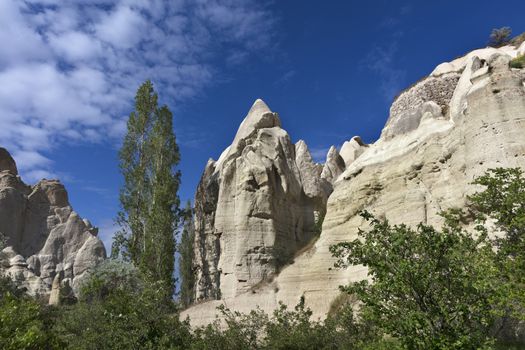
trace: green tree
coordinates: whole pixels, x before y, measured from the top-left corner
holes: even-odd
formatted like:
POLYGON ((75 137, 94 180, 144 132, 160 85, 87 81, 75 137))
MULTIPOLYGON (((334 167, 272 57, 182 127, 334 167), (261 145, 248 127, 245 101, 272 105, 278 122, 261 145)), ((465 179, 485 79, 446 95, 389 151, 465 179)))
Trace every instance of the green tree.
POLYGON ((498 234, 494 240, 497 251, 496 261, 499 269, 500 284, 506 288, 502 294, 499 303, 502 308, 502 317, 509 313, 514 317, 525 319, 525 191, 525 177, 523 171, 518 168, 498 168, 488 170, 486 174, 476 179, 473 184, 484 186, 483 190, 469 197, 469 207, 476 215, 481 225, 485 226, 488 220, 494 224, 498 234))
POLYGON ((179 265, 181 281, 180 292, 180 300, 183 306, 186 307, 192 303, 194 299, 194 294, 195 274, 193 262, 194 256, 194 241, 195 237, 193 215, 193 210, 189 201, 188 200, 186 207, 183 211, 183 221, 184 223, 178 250, 180 255, 179 260, 179 265))
POLYGON ((0 349, 10 350, 31 349, 60 349, 64 347, 55 336, 51 329, 54 319, 54 308, 41 304, 36 300, 28 296, 23 289, 17 287, 10 277, 0 275, 0 349))
POLYGON ((494 47, 499 47, 504 46, 504 45, 509 43, 511 36, 512 31, 510 27, 503 27, 499 28, 494 28, 491 33, 489 38, 489 42, 488 45, 494 47))
POLYGON ((481 231, 478 237, 474 237, 460 227, 464 218, 458 209, 443 214, 446 222, 441 230, 422 224, 413 229, 405 225, 391 225, 386 221, 381 221, 366 212, 361 215, 371 222, 371 229, 366 231, 360 230, 358 239, 331 246, 331 251, 338 259, 336 266, 363 265, 367 267, 370 281, 366 280, 343 287, 344 291, 355 295, 362 304, 361 314, 364 319, 381 328, 388 334, 398 339, 407 349, 463 349, 480 348, 490 343, 489 330, 493 323, 492 300, 497 290, 497 272, 493 263, 493 253, 485 231, 481 231))
POLYGON ((158 97, 150 81, 146 81, 138 90, 135 99, 135 110, 130 115, 127 125, 127 131, 120 153, 120 170, 124 177, 124 184, 120 194, 121 209, 117 221, 122 228, 114 237, 112 252, 113 257, 119 256, 134 263, 146 276, 154 281, 159 281, 163 284, 167 297, 172 295, 174 282, 173 277, 176 244, 174 234, 178 221, 179 200, 177 194, 180 181, 180 172, 175 169, 180 159, 179 151, 173 129, 173 116, 166 106, 158 107, 158 97))
POLYGON ((95 268, 81 287, 81 292, 78 304, 62 306, 61 314, 55 323, 53 331, 69 349, 187 349, 191 339, 189 324, 179 321, 178 315, 174 302, 166 301, 164 292, 161 283, 152 283, 144 278, 143 274, 131 264, 116 260, 108 260, 95 268))
POLYGON ((350 350, 354 349, 365 350, 394 350, 400 348, 396 342, 382 339, 376 329, 366 324, 360 323, 354 317, 351 305, 347 305, 336 315, 323 321, 317 320, 312 320, 312 311, 305 306, 305 301, 303 297, 292 311, 285 305, 280 303, 279 307, 270 316, 258 308, 247 314, 229 310, 222 305, 218 308, 222 315, 224 323, 218 321, 205 327, 195 329, 191 349, 238 350, 266 349, 271 350, 331 350, 341 349, 350 350))

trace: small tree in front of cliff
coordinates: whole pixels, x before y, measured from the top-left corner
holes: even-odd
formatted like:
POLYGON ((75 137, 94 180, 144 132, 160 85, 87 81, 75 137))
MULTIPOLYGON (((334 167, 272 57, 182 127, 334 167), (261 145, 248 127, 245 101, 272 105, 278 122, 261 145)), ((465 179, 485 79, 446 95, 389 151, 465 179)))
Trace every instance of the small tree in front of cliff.
POLYGON ((183 228, 178 250, 180 255, 179 260, 179 265, 181 282, 180 291, 180 298, 181 304, 185 307, 189 306, 193 301, 195 278, 195 274, 193 262, 194 254, 194 241, 195 237, 193 215, 193 209, 189 200, 183 212, 183 228))
POLYGON ((499 28, 494 28, 491 33, 489 38, 489 42, 488 45, 492 47, 501 47, 510 42, 511 36, 512 31, 510 27, 503 27, 499 28))
POLYGON ((127 125, 127 132, 119 153, 120 163, 120 170, 124 178, 124 184, 120 193, 121 210, 116 220, 122 229, 115 235, 112 250, 112 257, 119 256, 134 263, 148 278, 163 284, 167 299, 172 297, 174 289, 173 275, 176 244, 174 234, 178 221, 179 200, 177 194, 180 181, 180 172, 175 169, 180 159, 179 151, 173 129, 173 116, 167 106, 158 107, 158 96, 149 80, 139 87, 135 99, 135 110, 130 115, 127 125))
POLYGON ((422 224, 413 229, 405 225, 390 225, 386 220, 381 221, 366 212, 361 215, 371 223, 371 230, 359 230, 359 238, 351 242, 338 243, 330 248, 333 255, 338 258, 337 267, 345 267, 349 265, 363 265, 367 267, 370 280, 361 281, 341 288, 346 292, 355 295, 362 304, 361 317, 382 329, 385 333, 398 339, 408 349, 456 349, 479 348, 491 343, 489 331, 494 319, 491 311, 493 298, 497 291, 497 271, 493 263, 493 252, 484 231, 476 238, 461 228, 462 213, 458 210, 442 214, 447 221, 441 230, 422 224))
POLYGON ((486 174, 476 179, 473 184, 484 186, 484 190, 469 197, 469 207, 477 216, 480 223, 484 224, 490 219, 494 224, 499 234, 494 240, 497 249, 496 262, 499 272, 499 282, 505 288, 498 303, 501 309, 504 320, 509 317, 525 320, 525 173, 519 168, 497 168, 488 170, 486 174))

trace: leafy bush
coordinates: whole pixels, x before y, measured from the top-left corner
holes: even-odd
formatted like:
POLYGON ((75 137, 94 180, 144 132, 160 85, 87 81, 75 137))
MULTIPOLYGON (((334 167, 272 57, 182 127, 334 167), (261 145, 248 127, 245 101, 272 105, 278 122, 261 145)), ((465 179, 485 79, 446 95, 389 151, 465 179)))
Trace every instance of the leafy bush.
POLYGON ((82 287, 82 292, 79 304, 63 307, 62 312, 53 330, 70 349, 142 349, 185 348, 189 338, 189 325, 179 321, 174 303, 166 303, 164 289, 153 283, 147 283, 133 265, 115 260, 108 260, 97 267, 82 287))
POLYGON ((384 339, 378 329, 357 321, 350 306, 343 308, 340 312, 324 321, 315 321, 311 319, 312 313, 304 304, 304 297, 294 309, 290 311, 283 303, 272 315, 268 315, 259 309, 253 310, 248 314, 232 311, 224 307, 220 307, 223 319, 223 324, 218 320, 213 324, 196 329, 192 343, 191 349, 234 349, 238 350, 259 349, 277 350, 292 349, 302 350, 333 349, 393 349, 399 349, 399 344, 394 340, 384 339))
POLYGON ((102 262, 94 269, 90 271, 90 275, 82 284, 80 290, 80 300, 88 302, 95 300, 103 300, 113 293, 122 293, 127 294, 140 293, 144 288, 144 278, 139 271, 133 264, 114 259, 109 259, 102 262))
POLYGON ((365 211, 362 216, 371 223, 371 229, 367 231, 360 230, 358 239, 351 242, 344 242, 331 247, 331 252, 338 258, 337 267, 360 264, 367 266, 371 282, 364 280, 342 288, 345 292, 355 295, 363 305, 361 311, 363 319, 377 326, 400 341, 408 349, 454 349, 477 348, 490 344, 489 330, 494 318, 490 311, 492 307, 491 298, 497 291, 496 271, 493 265, 493 253, 484 234, 476 238, 460 228, 460 211, 445 213, 446 225, 439 231, 430 226, 421 224, 415 229, 402 225, 391 225, 386 221, 380 221, 365 211))
POLYGON ((477 215, 479 223, 483 224, 489 219, 494 223, 497 229, 501 234, 494 239, 494 244, 497 248, 496 263, 498 270, 499 284, 506 289, 499 294, 498 303, 500 311, 500 316, 505 317, 511 316, 523 320, 525 319, 525 195, 525 175, 521 169, 517 168, 510 169, 499 168, 491 169, 484 175, 476 179, 474 183, 478 185, 484 186, 484 190, 469 197, 471 210, 477 215))
POLYGON ((525 55, 521 55, 515 58, 510 61, 510 67, 513 68, 517 68, 522 69, 520 68, 525 68, 525 55))
POLYGON ((53 309, 40 304, 35 300, 25 295, 23 290, 17 288, 9 277, 0 276, 0 349, 10 350, 31 349, 60 349, 61 345, 51 331, 53 309))

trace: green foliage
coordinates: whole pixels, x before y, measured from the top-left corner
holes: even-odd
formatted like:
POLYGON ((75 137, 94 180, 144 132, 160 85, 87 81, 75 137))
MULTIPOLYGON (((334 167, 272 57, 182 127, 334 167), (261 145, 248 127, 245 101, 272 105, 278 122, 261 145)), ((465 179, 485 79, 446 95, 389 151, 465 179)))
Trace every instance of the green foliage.
POLYGON ((54 332, 69 349, 184 349, 190 338, 189 325, 178 320, 178 314, 174 304, 166 302, 162 288, 157 284, 150 285, 141 280, 141 276, 137 270, 129 264, 115 261, 108 261, 95 269, 82 288, 82 295, 78 304, 63 307, 62 312, 54 327, 54 332))
POLYGON ((60 349, 61 345, 50 329, 50 325, 52 321, 52 309, 40 304, 35 300, 25 295, 23 290, 16 287, 9 277, 1 277, 0 278, 0 349, 10 350, 29 349, 60 349))
POLYGON ((476 179, 474 183, 483 186, 484 190, 469 197, 471 210, 476 214, 480 224, 484 224, 488 220, 492 221, 500 233, 494 240, 497 250, 496 262, 499 270, 499 278, 501 286, 505 288, 500 297, 499 304, 502 310, 502 315, 508 314, 525 320, 525 185, 525 177, 523 171, 518 168, 508 169, 498 168, 491 169, 484 175, 476 179))
POLYGON ((126 294, 139 293, 144 289, 144 282, 140 272, 133 264, 113 259, 109 259, 102 262, 90 272, 90 276, 82 284, 80 290, 80 301, 90 302, 96 300, 103 300, 113 293, 122 293, 126 294))
POLYGON ((480 348, 490 344, 489 330, 494 318, 490 311, 492 307, 491 298, 497 291, 496 270, 493 264, 493 253, 484 233, 476 238, 460 228, 461 216, 459 210, 445 213, 446 222, 441 231, 422 224, 413 229, 405 225, 391 225, 386 221, 381 221, 366 212, 361 215, 372 224, 369 231, 359 230, 359 239, 334 245, 330 248, 333 255, 338 258, 337 267, 360 264, 368 267, 369 281, 365 280, 343 287, 344 291, 355 295, 363 305, 361 311, 363 319, 379 327, 400 341, 408 349, 453 349, 480 348))
POLYGON ((178 250, 180 255, 179 260, 179 266, 181 282, 180 291, 180 298, 181 304, 185 307, 189 306, 194 301, 194 294, 195 274, 193 261, 194 257, 194 244, 195 234, 193 216, 193 210, 190 202, 188 202, 183 212, 183 230, 181 235, 181 239, 178 250))
POLYGON ((174 232, 178 222, 178 214, 179 200, 177 194, 180 181, 180 172, 174 170, 180 159, 179 151, 173 131, 173 116, 166 106, 158 107, 158 97, 150 81, 146 81, 138 90, 135 99, 135 111, 130 114, 127 126, 127 131, 120 153, 120 170, 124 177, 124 185, 120 192, 121 211, 116 219, 122 229, 115 235, 112 251, 113 258, 119 256, 134 263, 139 269, 153 281, 159 281, 163 284, 167 299, 172 296, 174 282, 173 278, 175 250, 176 246, 174 232))
POLYGON ((196 329, 191 349, 236 349, 240 350, 249 349, 283 349, 311 350, 324 349, 399 349, 398 344, 394 341, 385 340, 377 333, 377 329, 357 322, 350 307, 343 308, 336 316, 328 318, 325 322, 311 320, 312 312, 304 306, 304 297, 294 310, 290 310, 283 304, 270 316, 259 309, 253 310, 248 314, 232 311, 224 307, 219 307, 225 322, 222 327, 218 321, 211 325, 196 329))
POLYGON ((492 47, 500 47, 505 45, 509 43, 511 38, 511 35, 512 31, 510 27, 503 27, 499 28, 494 28, 491 33, 489 38, 489 42, 488 45, 492 47))
POLYGON ((510 61, 510 67, 513 68, 517 68, 522 69, 520 68, 525 68, 525 55, 520 55, 510 61))

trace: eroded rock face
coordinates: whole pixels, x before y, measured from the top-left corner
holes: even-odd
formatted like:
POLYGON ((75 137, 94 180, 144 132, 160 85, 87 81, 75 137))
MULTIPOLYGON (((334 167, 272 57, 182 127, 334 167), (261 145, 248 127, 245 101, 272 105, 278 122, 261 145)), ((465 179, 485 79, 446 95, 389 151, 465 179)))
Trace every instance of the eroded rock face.
POLYGON ((26 186, 17 174, 16 165, 7 151, 0 147, 0 231, 7 240, 7 247, 0 252, 0 272, 9 275, 32 294, 49 295, 54 280, 60 274, 60 283, 67 283, 76 289, 88 268, 95 266, 98 262, 106 257, 104 245, 97 236, 98 230, 86 220, 82 220, 69 204, 67 192, 62 184, 56 180, 42 180, 34 186, 26 186))
MULTIPOLYGON (((396 224, 401 223, 416 225, 421 222, 439 226, 442 222, 438 213, 446 208, 463 206, 467 196, 477 190, 471 183, 474 178, 495 167, 525 167, 525 69, 510 69, 509 60, 517 55, 517 49, 512 46, 496 49, 490 48, 474 51, 463 57, 438 66, 430 76, 402 93, 391 108, 390 115, 379 140, 370 145, 359 147, 359 156, 353 160, 353 147, 345 146, 340 153, 346 168, 333 182, 333 193, 329 196, 321 235, 314 245, 295 258, 293 263, 281 270, 270 283, 235 297, 199 304, 182 313, 182 317, 190 316, 194 324, 205 324, 214 320, 215 307, 223 303, 231 309, 247 312, 257 306, 268 312, 277 308, 279 300, 293 307, 302 295, 316 317, 324 318, 331 304, 339 293, 338 287, 367 277, 366 267, 356 266, 343 270, 330 269, 335 262, 329 251, 330 244, 356 239, 359 228, 366 228, 366 224, 357 213, 365 209, 396 224)), ((332 150, 332 159, 337 158, 332 150)))
MULTIPOLYGON (((293 255, 310 241, 316 232, 315 222, 324 214, 327 199, 331 188, 322 177, 322 166, 314 163, 305 143, 300 140, 295 146, 282 128, 278 115, 270 111, 262 100, 256 100, 240 127, 231 146, 224 151, 217 162, 209 161, 197 190, 195 205, 196 209, 196 254, 197 278, 196 299, 230 298, 250 290, 255 286, 271 280, 280 268, 291 261, 293 255)), ((344 167, 344 161, 339 157, 337 165, 344 167)), ((338 174, 344 170, 337 168, 338 174)))

